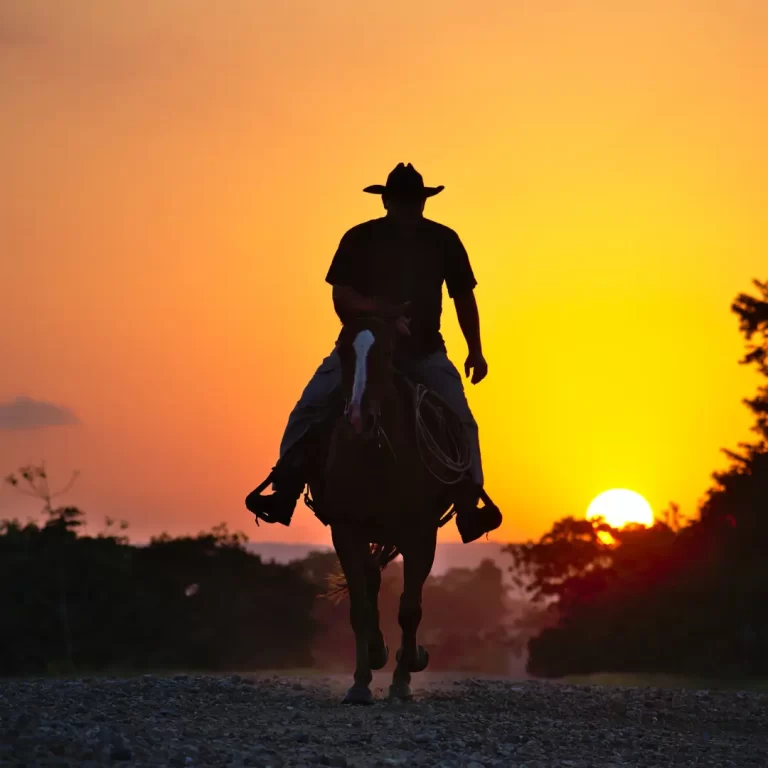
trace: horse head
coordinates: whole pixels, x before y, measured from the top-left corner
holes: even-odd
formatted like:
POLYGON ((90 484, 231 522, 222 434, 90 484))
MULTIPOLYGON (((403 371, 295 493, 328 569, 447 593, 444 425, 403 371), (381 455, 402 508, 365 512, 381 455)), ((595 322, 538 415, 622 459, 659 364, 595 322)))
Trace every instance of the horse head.
POLYGON ((397 336, 396 328, 392 321, 373 316, 366 316, 358 319, 344 326, 339 339, 338 348, 342 369, 342 388, 346 404, 346 419, 356 434, 361 435, 369 433, 378 421, 383 403, 395 396, 393 357, 397 336))

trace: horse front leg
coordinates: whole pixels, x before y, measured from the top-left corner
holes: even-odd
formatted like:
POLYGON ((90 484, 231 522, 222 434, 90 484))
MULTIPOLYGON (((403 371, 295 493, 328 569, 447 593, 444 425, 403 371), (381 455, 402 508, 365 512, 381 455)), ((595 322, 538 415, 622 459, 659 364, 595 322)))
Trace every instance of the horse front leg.
POLYGON ((369 606, 371 614, 371 624, 369 628, 368 651, 371 670, 380 670, 388 663, 389 651, 380 628, 380 617, 378 605, 378 601, 382 578, 380 566, 372 557, 367 557, 366 562, 366 582, 369 606))
POLYGON ((399 605, 398 620, 402 631, 401 646, 397 654, 397 663, 389 693, 391 697, 407 700, 412 698, 411 673, 423 671, 427 667, 429 659, 426 649, 417 644, 417 632, 422 616, 422 594, 424 585, 433 565, 436 549, 437 529, 402 549, 404 576, 404 586, 399 605))
POLYGON ((372 677, 369 649, 370 634, 373 618, 367 584, 366 563, 371 557, 368 542, 355 531, 343 526, 337 527, 332 526, 332 540, 346 580, 349 593, 350 609, 350 619, 355 638, 355 661, 354 682, 345 695, 344 702, 352 704, 373 704, 373 698, 370 688, 372 677))

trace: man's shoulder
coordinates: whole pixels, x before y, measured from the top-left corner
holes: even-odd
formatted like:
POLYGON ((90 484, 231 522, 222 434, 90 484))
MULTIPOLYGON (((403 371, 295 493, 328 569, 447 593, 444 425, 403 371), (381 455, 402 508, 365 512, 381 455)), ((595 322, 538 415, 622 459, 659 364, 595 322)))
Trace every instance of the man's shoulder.
POLYGON ((343 238, 347 240, 365 238, 379 229, 384 219, 382 218, 377 218, 362 222, 350 228, 344 233, 343 238))
POLYGON ((455 230, 448 226, 430 219, 424 218, 424 223, 427 230, 434 237, 443 239, 447 241, 454 241, 460 238, 455 230))

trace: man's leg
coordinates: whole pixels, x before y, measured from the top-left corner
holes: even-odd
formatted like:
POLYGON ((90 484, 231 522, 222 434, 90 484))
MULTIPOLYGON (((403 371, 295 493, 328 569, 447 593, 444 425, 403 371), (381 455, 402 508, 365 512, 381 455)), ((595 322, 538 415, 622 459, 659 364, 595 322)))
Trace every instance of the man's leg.
POLYGON ((341 386, 341 363, 338 354, 335 350, 325 358, 312 377, 290 414, 280 445, 280 463, 286 462, 293 466, 299 466, 298 452, 294 451, 291 456, 286 456, 299 442, 314 425, 322 422, 330 415, 334 395, 341 386))
POLYGON ((421 360, 415 361, 409 365, 407 372, 441 397, 458 418, 462 425, 469 442, 471 460, 470 475, 472 481, 459 492, 459 497, 456 501, 457 519, 457 526, 464 542, 468 543, 493 530, 501 525, 501 513, 495 506, 489 505, 479 508, 477 504, 483 490, 484 480, 479 440, 479 429, 469 407, 460 373, 444 352, 437 352, 421 360))
POLYGON ((318 368, 291 412, 280 446, 280 458, 273 471, 273 495, 263 495, 256 489, 246 499, 246 507, 257 516, 269 522, 279 522, 288 525, 305 484, 304 468, 305 462, 300 442, 314 425, 321 423, 331 415, 335 394, 341 386, 341 364, 337 352, 333 351, 318 368))

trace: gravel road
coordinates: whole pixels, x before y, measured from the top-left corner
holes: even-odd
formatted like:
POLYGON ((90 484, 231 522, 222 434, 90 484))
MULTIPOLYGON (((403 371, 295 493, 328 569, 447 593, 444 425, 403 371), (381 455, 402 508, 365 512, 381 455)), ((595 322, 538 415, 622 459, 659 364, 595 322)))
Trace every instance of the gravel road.
POLYGON ((602 687, 429 676, 425 672, 413 703, 390 703, 383 699, 389 679, 379 673, 373 682, 378 700, 373 707, 350 707, 339 704, 348 677, 202 676, 148 676, 125 679, 37 680, 0 682, 0 765, 52 766, 153 765, 189 767, 222 765, 275 767, 332 766, 352 768, 374 766, 507 767, 511 768, 641 766, 768 766, 768 696, 754 693, 602 687))

